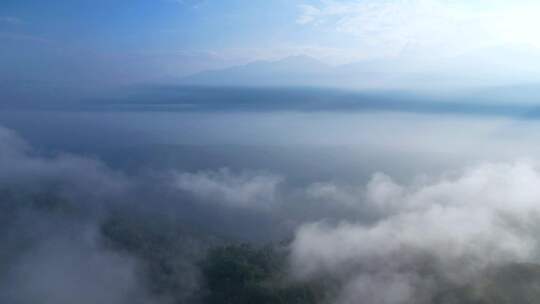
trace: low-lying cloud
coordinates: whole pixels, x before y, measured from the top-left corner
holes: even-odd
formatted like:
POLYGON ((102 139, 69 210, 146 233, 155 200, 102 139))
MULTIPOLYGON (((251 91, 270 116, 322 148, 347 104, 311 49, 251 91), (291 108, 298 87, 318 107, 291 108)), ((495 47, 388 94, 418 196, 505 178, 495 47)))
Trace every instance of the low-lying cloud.
POLYGON ((263 210, 267 210, 272 208, 277 199, 278 187, 282 181, 281 177, 274 175, 262 173, 258 174, 251 172, 244 172, 237 174, 232 173, 229 169, 221 169, 217 171, 191 173, 179 173, 175 175, 174 185, 180 190, 188 192, 200 198, 208 201, 212 201, 232 207, 251 208, 263 210))
POLYGON ((236 237, 261 239, 270 234, 274 223, 268 219, 277 199, 280 176, 247 172, 233 173, 227 169, 195 173, 179 172, 145 172, 129 174, 115 170, 99 160, 84 156, 58 153, 43 154, 10 130, 0 127, 0 244, 0 302, 24 304, 40 301, 47 304, 90 303, 120 304, 125 303, 168 303, 179 300, 192 303, 201 292, 197 262, 204 257, 205 250, 218 239, 236 237), (175 288, 165 289, 159 284, 167 284, 175 288), (258 227, 249 231, 256 223, 258 227))
POLYGON ((11 130, 0 128, 0 204, 2 211, 0 218, 0 240, 1 244, 0 265, 0 302, 25 304, 38 302, 47 304, 90 303, 141 303, 149 298, 137 274, 138 262, 135 258, 112 250, 103 245, 99 227, 104 210, 125 198, 131 183, 127 177, 110 169, 98 160, 72 155, 42 156, 11 130))
MULTIPOLYGON (((533 162, 522 161, 508 164, 485 164, 435 179, 421 178, 410 185, 399 185, 384 175, 379 174, 364 188, 362 201, 380 217, 372 223, 346 222, 331 224, 323 221, 305 224, 299 228, 292 246, 291 258, 293 273, 299 278, 328 277, 335 278, 342 284, 336 296, 336 303, 354 303, 359 299, 367 299, 371 303, 429 303, 442 286, 441 282, 461 286, 479 278, 480 274, 487 269, 508 263, 538 262, 538 241, 540 206, 540 168, 533 162)), ((339 202, 354 196, 345 189, 338 190, 327 186, 319 189, 331 189, 323 193, 334 195, 339 202)))
POLYGON ((2 277, 0 301, 7 303, 29 303, 60 304, 79 303, 83 304, 100 303, 149 303, 150 298, 145 292, 144 286, 137 275, 137 261, 133 258, 103 248, 100 244, 94 227, 86 228, 71 225, 64 228, 75 230, 70 232, 56 231, 52 234, 42 235, 43 239, 31 245, 30 249, 16 258, 13 264, 2 277))
POLYGON ((293 236, 289 259, 292 278, 302 281, 323 279, 332 281, 330 291, 332 303, 356 303, 360 298, 372 303, 398 304, 407 303, 433 303, 433 297, 449 286, 462 286, 479 279, 486 270, 511 263, 540 263, 538 235, 540 231, 540 167, 537 162, 524 160, 508 163, 488 163, 449 172, 438 177, 420 176, 408 183, 398 182, 388 175, 376 173, 367 184, 334 180, 302 183, 292 183, 279 174, 258 171, 222 169, 187 172, 170 171, 127 173, 111 169, 99 160, 68 154, 43 155, 10 130, 0 128, 0 203, 4 210, 0 217, 0 301, 23 304, 46 298, 52 304, 72 303, 77 298, 84 303, 165 303, 174 298, 192 302, 204 287, 199 280, 197 260, 215 239, 273 241, 293 236), (163 256, 172 261, 176 294, 158 293, 145 272, 163 256), (156 257, 150 249, 130 240, 140 236, 167 248, 156 257), (128 252, 121 246, 133 246, 128 252))

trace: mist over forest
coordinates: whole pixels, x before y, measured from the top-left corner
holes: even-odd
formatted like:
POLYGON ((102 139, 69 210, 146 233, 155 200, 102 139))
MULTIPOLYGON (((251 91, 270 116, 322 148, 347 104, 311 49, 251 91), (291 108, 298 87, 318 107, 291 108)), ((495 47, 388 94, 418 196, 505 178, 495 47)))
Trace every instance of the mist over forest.
POLYGON ((504 148, 515 140, 508 134, 520 134, 533 140, 536 122, 527 120, 518 125, 513 119, 384 112, 352 115, 311 113, 268 114, 169 114, 144 132, 137 128, 156 117, 155 113, 50 112, 15 111, 1 117, 12 129, 2 127, 1 140, 2 263, 1 300, 10 303, 97 303, 356 303, 358 299, 380 303, 500 303, 533 301, 538 292, 533 283, 539 280, 537 227, 540 170, 532 155, 534 144, 504 148), (178 121, 204 135, 225 125, 230 126, 220 137, 235 144, 220 143, 209 137, 195 144, 183 130, 168 128, 178 121), (441 128, 423 135, 433 147, 428 154, 422 140, 405 146, 395 138, 412 138, 416 129, 437 123, 441 128), (375 133, 375 120, 382 125, 376 136, 361 135, 367 123, 375 133), (25 128, 45 117, 54 119, 42 124, 40 132, 25 128), (487 149, 469 153, 470 142, 480 143, 487 149), (241 133, 250 131, 267 136, 255 139, 241 133), (335 129, 311 129, 322 121, 335 129), (435 139, 443 134, 453 136, 439 142, 435 139), (277 136, 288 129, 289 138, 277 136), (305 142, 294 142, 300 136, 305 142))

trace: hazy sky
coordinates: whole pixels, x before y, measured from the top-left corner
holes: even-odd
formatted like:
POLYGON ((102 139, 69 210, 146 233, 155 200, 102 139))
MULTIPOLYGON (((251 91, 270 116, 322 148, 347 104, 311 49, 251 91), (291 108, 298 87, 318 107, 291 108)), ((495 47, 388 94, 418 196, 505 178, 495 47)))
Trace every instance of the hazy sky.
POLYGON ((124 82, 137 81, 157 81, 167 77, 178 77, 198 71, 235 65, 259 59, 277 59, 291 55, 306 54, 332 64, 344 63, 373 58, 402 58, 419 59, 449 57, 470 53, 494 56, 503 59, 500 51, 495 54, 490 48, 519 48, 520 52, 535 53, 540 41, 535 31, 540 25, 535 13, 540 9, 540 4, 535 1, 519 0, 515 1, 377 0, 275 0, 271 1, 221 0, 164 0, 72 1, 4 0, 0 5, 0 64, 3 72, 0 76, 1 81, 72 81, 76 80, 124 82))

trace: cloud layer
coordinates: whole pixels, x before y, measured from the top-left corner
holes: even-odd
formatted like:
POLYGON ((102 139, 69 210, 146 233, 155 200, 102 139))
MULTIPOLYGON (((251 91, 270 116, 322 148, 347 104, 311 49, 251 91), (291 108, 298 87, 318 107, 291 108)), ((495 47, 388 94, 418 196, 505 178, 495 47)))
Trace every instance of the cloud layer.
MULTIPOLYGON (((460 286, 479 279, 479 275, 488 268, 509 263, 524 262, 538 263, 539 259, 538 242, 540 207, 540 170, 536 163, 529 162, 518 162, 509 164, 485 164, 433 180, 419 181, 410 185, 398 185, 385 175, 377 175, 365 188, 363 201, 379 215, 379 219, 371 223, 345 222, 334 224, 319 222, 304 225, 298 230, 292 246, 292 265, 294 274, 301 278, 326 277, 335 278, 342 284, 336 296, 337 303, 353 303, 360 298, 376 303, 430 303, 432 296, 442 289, 440 282, 460 286)), ((332 189, 325 194, 332 194, 339 202, 353 196, 345 190, 332 189)))
POLYGON ((179 257, 176 261, 184 290, 178 291, 183 299, 189 299, 201 288, 197 275, 196 258, 205 247, 204 241, 189 233, 178 240, 168 236, 179 231, 197 231, 206 235, 224 236, 229 239, 278 240, 296 230, 290 249, 291 276, 297 280, 322 279, 332 281, 330 293, 334 303, 356 303, 359 298, 378 303, 396 304, 409 303, 429 303, 443 288, 475 282, 486 270, 511 263, 540 263, 538 235, 540 231, 540 166, 533 161, 518 161, 511 163, 486 163, 434 177, 421 176, 406 184, 397 182, 388 175, 377 172, 366 185, 336 181, 293 183, 276 174, 225 169, 194 172, 149 172, 139 175, 129 175, 111 169, 99 161, 74 155, 43 156, 10 130, 0 128, 0 202, 4 211, 0 216, 0 287, 0 300, 25 304, 45 297, 55 304, 70 303, 79 296, 91 303, 128 303, 167 299, 167 294, 156 298, 141 274, 146 264, 140 259, 145 256, 119 251, 104 238, 103 227, 106 222, 110 234, 125 228, 121 223, 144 223, 150 231, 141 230, 134 233, 158 233, 179 257))

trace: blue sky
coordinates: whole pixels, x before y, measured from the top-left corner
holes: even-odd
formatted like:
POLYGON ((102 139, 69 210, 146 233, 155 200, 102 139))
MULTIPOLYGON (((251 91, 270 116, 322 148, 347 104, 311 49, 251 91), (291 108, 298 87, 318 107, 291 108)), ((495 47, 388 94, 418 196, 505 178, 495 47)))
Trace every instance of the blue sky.
POLYGON ((242 62, 264 55, 250 54, 252 49, 262 50, 292 41, 302 41, 301 26, 294 21, 298 8, 289 1, 241 1, 237 0, 217 1, 207 0, 197 1, 193 0, 177 1, 172 0, 66 1, 17 1, 7 0, 0 3, 0 41, 4 45, 2 65, 8 65, 34 56, 49 59, 59 52, 57 56, 84 57, 88 60, 109 61, 119 65, 130 65, 130 61, 138 61, 136 65, 157 69, 162 65, 169 65, 177 70, 178 75, 184 74, 214 66, 218 67, 242 62), (21 53, 29 53, 26 58, 21 53))
POLYGON ((311 56, 331 64, 336 64, 381 58, 385 59, 400 57, 419 58, 453 56, 495 46, 519 46, 536 51, 540 44, 536 31, 540 23, 535 16, 540 4, 526 0, 509 1, 463 0, 252 0, 59 0, 4 0, 0 5, 0 63, 4 73, 0 77, 1 81, 74 81, 79 78, 91 81, 155 81, 169 77, 178 77, 203 70, 220 68, 262 59, 275 59, 302 54, 311 56))

